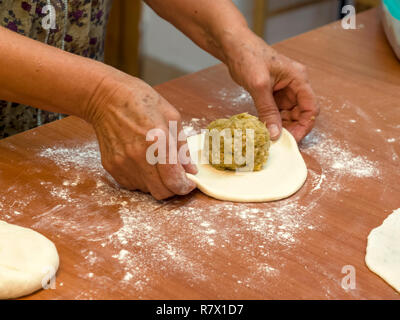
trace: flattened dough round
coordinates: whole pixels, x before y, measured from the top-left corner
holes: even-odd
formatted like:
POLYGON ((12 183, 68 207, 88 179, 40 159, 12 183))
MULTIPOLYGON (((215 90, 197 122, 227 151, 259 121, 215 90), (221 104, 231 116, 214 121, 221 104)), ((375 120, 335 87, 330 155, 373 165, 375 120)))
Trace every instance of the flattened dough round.
POLYGON ((36 291, 42 288, 42 281, 56 272, 59 265, 59 257, 56 248, 52 242, 42 235, 33 230, 6 223, 0 220, 0 299, 9 299, 24 296, 36 291))
POLYGON ((296 142, 292 135, 284 128, 282 134, 278 141, 273 141, 270 148, 270 155, 268 161, 260 171, 252 172, 245 172, 223 171, 215 169, 209 164, 205 164, 201 159, 201 151, 204 145, 204 134, 193 136, 188 138, 188 144, 191 156, 193 160, 197 165, 199 172, 195 175, 187 174, 190 179, 196 183, 198 188, 206 194, 217 199, 238 202, 263 202, 277 200, 289 197, 301 188, 307 177, 307 168, 303 159, 300 153, 296 142))
POLYGON ((373 230, 368 237, 368 242, 365 261, 369 269, 375 273, 383 279, 397 291, 400 292, 400 208, 392 213, 383 223, 381 226, 373 230))

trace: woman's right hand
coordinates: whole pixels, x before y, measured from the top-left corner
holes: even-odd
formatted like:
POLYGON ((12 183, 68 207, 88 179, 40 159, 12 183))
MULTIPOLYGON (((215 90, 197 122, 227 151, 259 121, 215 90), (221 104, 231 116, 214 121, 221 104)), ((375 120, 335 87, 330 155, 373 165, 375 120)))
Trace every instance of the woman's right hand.
MULTIPOLYGON (((24 104, 54 112, 78 116, 93 124, 99 143, 103 166, 115 179, 120 185, 128 189, 149 192, 157 199, 164 199, 177 194, 187 194, 195 188, 195 184, 186 177, 186 173, 196 173, 196 169, 192 164, 182 165, 184 161, 168 164, 159 164, 151 165, 146 159, 146 151, 154 142, 145 140, 149 130, 157 128, 164 132, 172 151, 184 147, 185 141, 177 143, 175 139, 169 139, 169 121, 177 120, 177 129, 180 129, 180 116, 177 110, 148 85, 136 78, 132 77, 102 63, 61 50, 26 37, 0 26, 0 99, 24 104)), ((189 158, 185 155, 184 160, 189 158)))
POLYGON ((100 82, 87 107, 85 117, 94 127, 99 143, 103 166, 121 186, 130 190, 138 190, 151 193, 153 197, 159 200, 168 198, 174 195, 184 195, 189 193, 197 186, 187 178, 186 173, 196 174, 198 169, 191 163, 186 164, 178 158, 177 162, 168 164, 168 153, 171 147, 178 152, 187 141, 176 143, 175 133, 171 132, 169 126, 169 121, 176 121, 178 132, 182 129, 180 116, 179 112, 151 87, 139 79, 138 79, 114 70, 111 76, 107 76, 100 82), (145 140, 148 131, 156 128, 162 130, 166 138, 167 163, 151 165, 146 158, 146 151, 154 142, 145 140))

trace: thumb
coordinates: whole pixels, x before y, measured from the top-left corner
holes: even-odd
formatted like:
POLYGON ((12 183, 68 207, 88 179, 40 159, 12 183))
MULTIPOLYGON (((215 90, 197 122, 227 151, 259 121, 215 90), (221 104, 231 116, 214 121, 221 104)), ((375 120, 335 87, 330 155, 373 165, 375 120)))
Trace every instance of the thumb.
POLYGON ((282 121, 280 113, 272 93, 272 89, 265 89, 258 92, 252 94, 256 108, 257 108, 258 114, 260 121, 266 124, 272 140, 277 140, 280 136, 282 129, 282 121))

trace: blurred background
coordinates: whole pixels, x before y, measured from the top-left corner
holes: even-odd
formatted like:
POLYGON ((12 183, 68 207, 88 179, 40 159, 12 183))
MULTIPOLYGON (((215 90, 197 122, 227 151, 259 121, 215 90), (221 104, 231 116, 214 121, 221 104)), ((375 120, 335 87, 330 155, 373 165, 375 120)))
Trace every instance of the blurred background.
MULTIPOLYGON (((107 33, 106 44, 106 63, 114 66, 125 72, 141 78, 151 85, 156 85, 185 74, 194 72, 219 63, 216 59, 199 48, 170 24, 157 16, 150 7, 139 0, 114 0, 107 33)), ((380 0, 357 0, 349 1, 327 0, 232 0, 246 18, 250 27, 270 44, 275 43, 339 19, 342 6, 349 4, 355 5, 358 13, 378 5, 380 0)))

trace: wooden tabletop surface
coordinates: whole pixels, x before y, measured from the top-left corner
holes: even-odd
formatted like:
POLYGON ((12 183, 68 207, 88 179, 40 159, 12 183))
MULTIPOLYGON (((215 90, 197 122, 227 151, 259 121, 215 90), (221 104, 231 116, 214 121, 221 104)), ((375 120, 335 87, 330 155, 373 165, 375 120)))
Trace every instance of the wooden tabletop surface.
MULTIPOLYGON (((7 222, 31 228, 43 234, 54 242, 59 252, 61 262, 54 289, 43 290, 25 298, 32 299, 318 299, 400 299, 399 295, 386 283, 367 269, 364 260, 368 233, 400 206, 399 162, 400 152, 400 65, 385 39, 376 9, 357 16, 357 30, 345 30, 335 23, 277 44, 276 49, 308 66, 311 80, 322 110, 313 132, 299 145, 308 168, 308 177, 303 189, 288 199, 264 204, 240 204, 214 200, 197 191, 185 196, 159 202, 144 194, 119 190, 101 167, 96 141, 91 127, 79 119, 71 117, 0 141, 0 218, 7 222), (355 273, 355 288, 342 287, 343 279, 351 270, 355 273)), ((157 90, 182 112, 185 125, 199 129, 216 118, 246 111, 256 113, 249 95, 231 81, 224 66, 220 65, 158 86, 157 90)))

